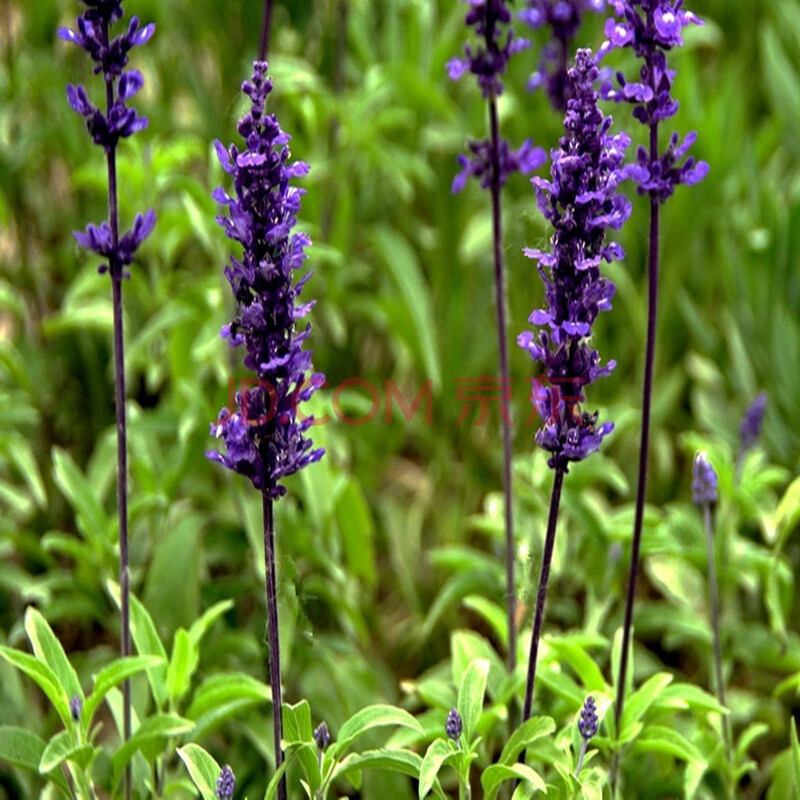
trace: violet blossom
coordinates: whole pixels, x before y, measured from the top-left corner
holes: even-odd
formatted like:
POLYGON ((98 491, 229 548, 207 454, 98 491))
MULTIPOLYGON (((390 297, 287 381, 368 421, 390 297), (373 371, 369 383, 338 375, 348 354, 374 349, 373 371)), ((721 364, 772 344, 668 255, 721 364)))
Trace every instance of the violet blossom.
POLYGON ((239 122, 238 130, 246 142, 243 150, 216 142, 217 154, 224 170, 234 178, 233 197, 221 188, 214 191, 214 199, 227 206, 227 214, 216 218, 228 236, 243 246, 241 258, 231 256, 225 272, 237 303, 236 318, 221 331, 232 347, 245 345, 244 365, 256 373, 259 384, 236 395, 237 410, 222 409, 218 419, 210 425, 212 434, 224 441, 227 453, 209 452, 208 457, 245 476, 270 499, 277 499, 287 491, 278 481, 322 457, 324 449, 312 449, 313 443, 307 432, 314 418, 298 414, 298 403, 308 400, 325 379, 320 373, 311 374, 311 352, 303 347, 311 329, 310 323, 298 330, 298 322, 308 314, 315 302, 298 303, 298 296, 311 273, 307 273, 295 283, 295 272, 303 266, 310 241, 305 233, 293 232, 303 190, 292 185, 293 179, 306 175, 309 167, 303 162, 290 162, 289 137, 281 128, 275 115, 265 113, 265 102, 272 89, 272 81, 266 77, 267 63, 256 61, 252 78, 241 87, 251 100, 251 109, 239 122))

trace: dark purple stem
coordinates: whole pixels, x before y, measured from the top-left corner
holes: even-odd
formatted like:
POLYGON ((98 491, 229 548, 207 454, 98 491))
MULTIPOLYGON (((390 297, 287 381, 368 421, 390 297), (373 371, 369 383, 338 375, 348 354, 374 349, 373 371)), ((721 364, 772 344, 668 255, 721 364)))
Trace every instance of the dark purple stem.
MULTIPOLYGON (((127 472, 126 396, 124 351, 122 289, 123 269, 115 256, 109 260, 109 273, 112 285, 114 340, 116 424, 117 440, 117 497, 120 559, 119 572, 121 603, 121 657, 130 656, 130 589, 128 539, 127 472)), ((115 147, 106 148, 107 161, 109 222, 112 238, 112 252, 117 253, 119 242, 118 202, 115 147)), ((130 683, 127 679, 122 685, 123 701, 123 739, 129 741, 131 734, 131 696, 130 683)), ((106 75, 106 113, 109 119, 114 102, 114 79, 106 75)), ((132 778, 131 763, 127 764, 125 773, 124 794, 126 800, 130 800, 132 791, 132 778)), ((108 24, 103 27, 105 42, 109 41, 108 24)))
POLYGON ((523 723, 529 719, 531 715, 533 694, 537 663, 539 645, 544 618, 546 597, 557 527, 563 481, 565 473, 564 468, 555 468, 546 535, 542 560, 529 656, 524 704, 522 719, 523 723))
POLYGON ((265 0, 263 12, 259 44, 259 60, 264 62, 267 58, 269 49, 271 28, 271 23, 273 7, 273 0, 265 0))
MULTIPOLYGON (((499 128, 496 99, 493 95, 489 100, 489 112, 492 166, 491 194, 492 202, 494 270, 500 377, 503 396, 505 400, 511 387, 507 336, 506 294, 502 240, 501 183, 500 179, 499 128)), ((514 566, 515 549, 513 519, 512 450, 509 406, 501 405, 501 422, 503 449, 503 479, 505 522, 506 589, 508 636, 508 666, 510 673, 516 669, 517 636, 516 625, 516 600, 514 566)))
MULTIPOLYGON (((647 484, 652 395, 657 325, 659 257, 659 198, 650 196, 650 231, 648 281, 648 322, 642 408, 642 415, 638 481, 631 555, 623 632, 623 637, 615 709, 615 720, 618 737, 620 733, 619 726, 624 707, 628 660, 633 617, 633 611, 639 567, 641 540, 647 484)), ((650 125, 650 155, 654 163, 658 157, 658 121, 650 125)))
MULTIPOLYGON (((282 734, 282 700, 281 677, 276 578, 274 525, 272 500, 262 493, 263 507, 266 598, 269 653, 269 669, 273 708, 273 729, 276 772, 283 762, 283 754, 281 746, 282 734)), ((286 800, 287 795, 286 774, 281 777, 277 793, 278 800, 286 800)))
MULTIPOLYGON (((718 588, 716 575, 712 517, 711 505, 707 503, 703 507, 703 512, 707 544, 709 593, 714 643, 714 653, 717 696, 721 706, 727 706, 723 679, 718 588)), ((731 757, 731 735, 728 715, 723 715, 722 719, 723 733, 729 762, 731 757)))

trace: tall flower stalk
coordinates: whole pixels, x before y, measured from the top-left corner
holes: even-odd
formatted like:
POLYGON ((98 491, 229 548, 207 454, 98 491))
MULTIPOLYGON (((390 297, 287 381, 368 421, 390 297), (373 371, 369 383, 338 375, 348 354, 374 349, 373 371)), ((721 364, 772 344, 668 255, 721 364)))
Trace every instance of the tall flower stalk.
POLYGON ((611 421, 598 425, 598 414, 582 410, 584 387, 614 370, 613 360, 601 367, 599 353, 591 345, 592 327, 600 311, 609 310, 615 291, 614 284, 600 275, 600 265, 625 256, 620 244, 605 241, 607 229, 619 229, 630 215, 631 205, 617 190, 629 171, 622 164, 629 139, 625 133, 610 135, 611 117, 604 117, 597 106, 599 95, 594 86, 599 74, 591 50, 582 49, 577 54, 574 67, 567 73, 570 85, 565 122, 566 133, 552 152, 551 180, 533 178, 539 208, 554 228, 549 251, 526 249, 524 254, 538 262, 538 271, 545 285, 546 308, 534 310, 528 321, 539 328, 537 334, 527 330, 518 336, 518 345, 528 351, 533 361, 543 363, 548 385, 534 381, 532 399, 545 423, 536 434, 536 443, 551 454, 547 464, 555 471, 534 616, 523 711, 523 722, 530 717, 539 647, 563 481, 571 462, 581 461, 598 449, 604 437, 614 429, 611 421))
MULTIPOLYGON (((488 108, 489 139, 469 142, 470 155, 460 155, 458 160, 462 169, 453 182, 453 192, 462 190, 470 176, 480 179, 482 187, 490 191, 492 212, 494 278, 498 345, 498 364, 504 402, 508 400, 511 385, 507 333, 506 287, 503 245, 501 190, 512 173, 517 171, 528 174, 543 164, 546 158, 543 149, 534 147, 529 139, 518 150, 511 150, 507 141, 501 138, 498 114, 497 99, 503 92, 502 76, 512 54, 528 46, 527 40, 516 37, 511 27, 512 16, 506 0, 468 0, 470 7, 465 19, 467 26, 475 28, 478 45, 466 44, 464 57, 451 60, 447 65, 450 78, 456 80, 468 72, 475 75, 488 108)), ((503 475, 507 622, 508 632, 508 666, 510 671, 515 670, 517 648, 515 570, 515 547, 513 519, 512 452, 511 422, 508 407, 502 406, 501 429, 503 448, 503 475)))
POLYGON ((259 42, 259 50, 258 61, 265 61, 268 57, 271 34, 271 24, 273 9, 273 0, 264 0, 264 5, 262 14, 262 18, 259 42))
MULTIPOLYGON (((712 507, 718 500, 718 476, 704 453, 698 453, 695 458, 693 468, 692 494, 693 502, 702 511, 707 545, 709 596, 714 647, 714 666, 717 697, 721 706, 726 706, 725 692, 723 675, 719 603, 719 595, 715 564, 715 554, 713 530, 712 507)), ((723 714, 722 721, 724 739, 729 759, 732 740, 728 716, 723 714)))
POLYGON ((609 80, 603 87, 604 98, 632 103, 635 107, 633 114, 648 129, 649 147, 638 148, 634 177, 638 183, 638 192, 650 198, 650 219, 648 270, 648 320, 642 400, 642 415, 637 490, 634 523, 615 716, 618 731, 623 711, 636 586, 639 568, 641 541, 647 480, 658 305, 660 207, 672 194, 678 184, 692 185, 703 179, 708 171, 708 164, 685 156, 696 139, 696 133, 689 133, 681 143, 677 133, 672 134, 664 152, 659 150, 659 123, 677 114, 678 101, 670 96, 676 73, 668 67, 667 53, 683 44, 682 30, 690 24, 702 25, 702 21, 693 13, 683 8, 683 0, 610 0, 615 17, 606 21, 605 31, 607 38, 601 51, 602 55, 614 48, 630 47, 642 62, 639 82, 627 82, 621 72, 616 74, 618 89, 609 80))
MULTIPOLYGON (((87 9, 76 19, 76 28, 60 28, 59 37, 84 49, 94 63, 93 73, 103 76, 105 108, 93 105, 84 86, 67 84, 67 97, 72 110, 84 117, 92 141, 105 150, 107 169, 108 219, 97 225, 89 224, 84 231, 74 233, 79 245, 104 258, 97 271, 110 275, 112 291, 117 449, 117 500, 120 562, 119 571, 121 603, 121 656, 130 655, 130 588, 128 546, 126 390, 125 381, 122 282, 129 275, 126 268, 133 262, 137 249, 153 229, 157 217, 151 208, 143 215, 137 214, 130 230, 120 236, 116 154, 119 141, 145 128, 149 122, 127 103, 143 88, 144 79, 138 70, 126 70, 131 49, 148 41, 154 33, 154 23, 141 27, 137 17, 132 17, 125 32, 112 38, 111 27, 123 17, 122 0, 81 0, 87 9)), ((123 738, 127 741, 131 734, 131 706, 130 683, 123 682, 123 738)), ((130 767, 125 778, 125 797, 131 797, 130 767)))
MULTIPOLYGON (((243 82, 242 91, 250 98, 251 108, 239 121, 238 130, 246 145, 243 150, 214 143, 221 166, 233 178, 233 196, 220 187, 212 196, 227 208, 227 213, 216 218, 228 236, 242 246, 241 257, 231 255, 224 271, 237 304, 235 319, 223 327, 222 336, 234 347, 245 346, 244 366, 256 373, 259 385, 236 394, 236 410, 223 409, 211 428, 212 434, 224 441, 226 454, 210 451, 207 457, 248 478, 262 494, 266 598, 270 680, 273 702, 273 729, 276 770, 282 765, 282 702, 273 503, 287 492, 279 481, 322 457, 324 450, 315 448, 307 432, 314 418, 300 414, 297 407, 324 383, 324 375, 311 373, 311 352, 303 347, 311 329, 310 322, 301 328, 297 325, 310 311, 315 302, 298 303, 298 297, 310 273, 295 281, 295 272, 303 267, 310 240, 306 234, 294 231, 303 191, 291 182, 309 171, 304 162, 292 162, 288 144, 290 137, 282 130, 275 115, 266 113, 265 105, 272 88, 265 62, 255 61, 251 80, 243 82)), ((285 775, 278 786, 278 798, 286 799, 285 775)))
POLYGON ((548 28, 550 33, 549 42, 542 48, 539 66, 528 81, 529 90, 544 88, 554 108, 562 112, 566 110, 569 93, 568 69, 572 58, 572 44, 582 24, 585 13, 592 11, 599 12, 605 9, 605 0, 526 0, 524 8, 518 16, 533 29, 548 28))

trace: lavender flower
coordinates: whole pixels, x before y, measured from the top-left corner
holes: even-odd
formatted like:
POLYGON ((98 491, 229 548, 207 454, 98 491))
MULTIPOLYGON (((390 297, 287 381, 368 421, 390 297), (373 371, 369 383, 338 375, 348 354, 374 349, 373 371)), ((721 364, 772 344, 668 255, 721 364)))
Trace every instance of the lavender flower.
POLYGON ((580 713, 580 718, 578 724, 579 731, 583 739, 588 741, 595 736, 598 730, 598 717, 596 711, 596 706, 593 696, 588 696, 585 701, 580 713))
MULTIPOLYGON (((155 30, 153 22, 141 28, 137 17, 132 17, 126 31, 115 38, 110 38, 109 28, 122 17, 122 0, 81 0, 88 7, 76 21, 76 29, 64 27, 58 30, 59 37, 84 49, 95 63, 94 72, 103 76, 106 88, 106 112, 92 103, 84 86, 67 85, 67 99, 72 109, 85 118, 87 129, 94 142, 103 147, 108 154, 113 154, 121 138, 126 138, 147 127, 149 121, 126 103, 143 88, 144 80, 139 70, 124 70, 128 63, 130 50, 149 41, 155 30)), ((110 268, 113 275, 122 275, 124 267, 132 263, 137 249, 153 229, 156 219, 154 211, 149 210, 143 215, 137 214, 133 227, 120 237, 117 233, 116 218, 97 225, 89 224, 84 232, 75 232, 75 237, 80 245, 104 257, 107 261, 98 271, 105 272, 110 268)))
POLYGON ((543 86, 554 108, 561 111, 566 110, 570 90, 568 78, 568 64, 571 53, 571 44, 581 26, 584 14, 589 11, 601 12, 605 5, 605 0, 527 0, 525 9, 520 12, 518 17, 534 29, 549 27, 551 34, 550 42, 542 48, 540 64, 527 83, 530 91, 543 86))
MULTIPOLYGON (((616 76, 619 88, 615 89, 610 80, 605 82, 602 90, 603 98, 635 104, 634 117, 654 130, 658 123, 675 115, 680 104, 670 95, 676 72, 668 67, 666 53, 683 43, 682 30, 689 25, 702 25, 703 21, 692 12, 683 8, 683 0, 609 0, 618 19, 608 19, 605 28, 607 40, 601 49, 601 57, 614 48, 631 47, 642 62, 639 82, 628 82, 620 71, 616 76)), ((663 203, 679 184, 693 185, 701 181, 709 171, 708 163, 689 157, 683 160, 698 135, 693 131, 680 142, 678 134, 673 134, 665 151, 660 154, 642 147, 637 152, 637 170, 635 175, 641 194, 647 194, 663 203)))
POLYGON ((79 695, 75 694, 71 698, 69 702, 69 707, 72 718, 77 722, 80 718, 83 707, 83 702, 79 695))
POLYGON ((704 452, 700 452, 695 456, 693 468, 692 493, 693 502, 698 506, 709 505, 718 502, 718 477, 716 472, 704 452))
POLYGON ((605 242, 607 229, 619 229, 631 213, 630 202, 616 190, 628 173, 621 163, 630 140, 625 133, 610 135, 611 117, 604 118, 597 106, 598 95, 593 86, 599 74, 590 50, 579 50, 569 76, 572 89, 565 121, 566 134, 552 154, 551 181, 533 178, 540 210, 554 226, 551 252, 526 248, 525 254, 539 262, 538 270, 545 284, 546 309, 534 310, 528 321, 545 329, 536 335, 528 330, 518 336, 518 345, 529 352, 533 360, 542 362, 551 387, 535 386, 533 399, 545 422, 536 436, 536 443, 551 453, 549 464, 555 470, 566 470, 569 462, 582 460, 599 447, 603 438, 614 428, 611 422, 597 426, 597 413, 579 412, 577 404, 583 400, 583 387, 613 370, 614 360, 601 367, 599 352, 589 345, 592 326, 599 312, 610 309, 615 290, 614 284, 600 276, 600 263, 625 256, 619 244, 605 242))
POLYGON ((235 789, 235 776, 230 766, 226 764, 221 770, 217 782, 216 797, 220 800, 232 800, 235 789))
POLYGON ((462 734, 463 725, 461 716, 456 707, 452 707, 449 712, 446 720, 445 729, 446 735, 457 744, 462 734))
POLYGON ((313 737, 317 746, 320 751, 324 751, 331 742, 331 738, 329 730, 325 721, 324 721, 313 731, 313 737))
POLYGON ((747 409, 742 419, 740 426, 740 446, 742 452, 746 452, 754 447, 757 441, 760 436, 766 411, 768 399, 766 392, 760 392, 747 409))
POLYGON ((297 299, 310 273, 294 284, 294 273, 303 266, 308 238, 304 233, 293 233, 303 191, 291 185, 292 179, 306 175, 309 167, 303 162, 290 162, 289 136, 283 132, 275 116, 265 113, 265 101, 272 89, 265 62, 255 62, 252 79, 241 87, 251 100, 251 110, 241 119, 238 128, 246 143, 243 151, 216 143, 216 150, 222 166, 234 179, 234 197, 217 188, 214 198, 228 207, 228 214, 217 218, 228 236, 243 246, 242 258, 231 257, 225 272, 238 304, 236 318, 222 329, 222 336, 233 346, 245 345, 244 365, 257 373, 259 385, 236 395, 237 410, 232 413, 224 407, 211 427, 211 433, 225 442, 227 453, 209 452, 208 457, 245 476, 270 499, 277 499, 287 491, 278 481, 323 457, 323 449, 312 449, 312 440, 306 435, 314 417, 299 418, 296 407, 324 383, 324 376, 315 372, 307 379, 311 366, 311 352, 302 347, 310 332, 310 323, 298 332, 297 323, 313 308, 314 301, 299 305, 297 299))

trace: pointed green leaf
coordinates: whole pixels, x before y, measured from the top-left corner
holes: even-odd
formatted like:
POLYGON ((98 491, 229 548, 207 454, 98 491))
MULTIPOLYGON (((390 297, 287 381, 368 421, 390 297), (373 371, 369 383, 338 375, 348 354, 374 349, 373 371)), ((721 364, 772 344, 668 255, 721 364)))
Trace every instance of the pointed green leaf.
POLYGON ((653 751, 672 755, 686 762, 694 762, 705 763, 702 753, 690 742, 674 729, 656 725, 648 725, 636 740, 633 746, 637 751, 645 753, 653 751))
POLYGON ((450 740, 436 739, 429 746, 420 766, 418 794, 420 800, 427 797, 435 783, 440 770, 449 757, 457 754, 455 747, 450 740))
POLYGON ((88 758, 91 754, 93 749, 90 744, 75 741, 74 732, 70 730, 62 730, 51 738, 42 754, 37 770, 42 774, 46 774, 58 767, 66 760, 73 760, 85 767, 88 758))
POLYGON ((177 630, 174 640, 172 655, 167 668, 167 690, 171 703, 176 706, 189 689, 192 677, 199 663, 199 655, 197 646, 191 639, 187 631, 181 628, 177 630))
POLYGON ((350 754, 336 766, 333 772, 334 779, 342 776, 346 777, 350 774, 359 772, 365 769, 377 769, 398 772, 417 778, 419 776, 422 760, 416 753, 406 750, 376 749, 358 753, 350 754))
MULTIPOLYGON (((1 726, 0 731, 0 761, 13 766, 19 767, 34 773, 38 773, 41 760, 46 747, 44 740, 24 728, 13 726, 1 726)), ((61 772, 57 771, 46 776, 68 797, 72 796, 65 778, 61 772)))
POLYGON ((27 675, 36 682, 54 706, 65 727, 69 726, 72 721, 66 694, 53 670, 47 665, 33 656, 6 646, 0 646, 0 656, 27 675))
POLYGON ((68 453, 55 446, 52 451, 54 479, 58 487, 70 503, 76 514, 76 524, 87 539, 99 545, 105 539, 108 526, 108 519, 99 500, 95 494, 89 482, 68 453))
POLYGON ((198 745, 191 743, 177 749, 177 754, 183 762, 195 785, 202 795, 203 800, 216 800, 217 796, 216 791, 217 781, 221 771, 221 767, 216 761, 205 749, 198 745))
POLYGON ((271 690, 269 686, 247 674, 238 672, 210 676, 194 691, 191 703, 186 713, 187 717, 196 721, 203 715, 232 702, 243 701, 248 704, 266 702, 271 702, 272 698, 271 690))
POLYGON ((524 764, 515 763, 510 765, 506 764, 498 764, 488 767, 481 776, 481 783, 484 790, 485 800, 494 800, 503 782, 510 779, 526 781, 534 791, 547 792, 547 787, 544 781, 538 773, 530 767, 524 764))
POLYGON ((225 600, 217 603, 210 608, 198 619, 193 623, 189 629, 188 634, 191 640, 198 648, 202 639, 216 620, 233 607, 234 604, 232 600, 225 600))
POLYGON ((555 729, 555 723, 551 718, 538 716, 529 719, 511 734, 500 756, 499 763, 508 765, 514 763, 521 752, 536 740, 552 733, 555 729))
POLYGON ((342 753, 362 735, 369 730, 375 728, 396 725, 410 728, 421 734, 425 733, 420 724, 413 716, 403 709, 389 705, 371 705, 357 712, 341 726, 336 742, 332 746, 336 753, 342 753))
POLYGON ((469 665, 462 676, 459 688, 457 706, 462 718, 464 737, 467 742, 471 741, 475 733, 478 721, 481 715, 490 665, 487 659, 474 659, 469 665))
POLYGON ((88 727, 96 710, 110 689, 118 685, 131 676, 149 668, 159 665, 162 661, 159 656, 133 656, 118 659, 102 668, 96 675, 94 681, 94 689, 83 706, 82 718, 88 727))
POLYGON ((298 742, 312 742, 313 728, 310 706, 305 699, 294 705, 285 704, 282 715, 284 740, 289 743, 298 742))
POLYGON ((627 701, 624 708, 621 726, 623 734, 628 726, 639 720, 656 700, 660 694, 673 681, 673 676, 666 673, 658 673, 647 680, 627 701))
POLYGON ((26 610, 24 626, 35 655, 41 661, 45 663, 51 668, 68 697, 79 696, 81 700, 85 698, 76 673, 69 661, 63 648, 44 617, 37 609, 31 606, 26 610))

